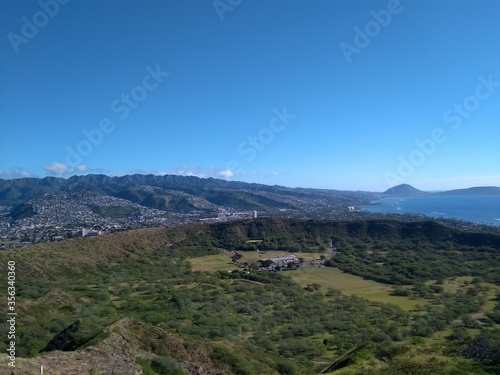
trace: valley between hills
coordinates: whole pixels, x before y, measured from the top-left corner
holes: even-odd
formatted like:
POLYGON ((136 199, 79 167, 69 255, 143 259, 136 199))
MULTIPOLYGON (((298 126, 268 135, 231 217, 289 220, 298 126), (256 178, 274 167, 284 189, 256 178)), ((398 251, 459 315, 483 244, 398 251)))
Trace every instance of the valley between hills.
MULTIPOLYGON (((77 238, 56 242, 47 242, 0 252, 0 262, 5 270, 11 265, 15 273, 15 368, 7 354, 1 357, 0 374, 39 374, 42 365, 46 374, 245 374, 369 374, 373 375, 426 374, 497 374, 500 367, 500 235, 495 233, 464 231, 430 220, 404 222, 390 219, 328 220, 273 217, 214 223, 192 223, 169 228, 148 228, 112 233, 92 238, 77 238)), ((4 336, 2 351, 8 353, 11 342, 4 336)), ((5 277, 1 298, 6 302, 8 297, 5 277)), ((7 303, 3 303, 3 315, 7 317, 7 303)), ((3 331, 11 329, 4 318, 3 331)))

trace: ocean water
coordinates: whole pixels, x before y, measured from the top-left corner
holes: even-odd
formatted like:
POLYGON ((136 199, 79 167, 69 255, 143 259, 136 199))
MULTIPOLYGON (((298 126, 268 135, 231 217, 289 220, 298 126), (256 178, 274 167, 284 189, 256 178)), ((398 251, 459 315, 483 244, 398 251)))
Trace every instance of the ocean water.
POLYGON ((439 218, 458 219, 488 225, 500 226, 500 195, 478 196, 480 195, 460 196, 445 196, 431 195, 429 196, 401 197, 383 198, 379 200, 373 201, 371 205, 361 206, 361 210, 376 213, 411 214, 422 214, 430 217, 439 218))

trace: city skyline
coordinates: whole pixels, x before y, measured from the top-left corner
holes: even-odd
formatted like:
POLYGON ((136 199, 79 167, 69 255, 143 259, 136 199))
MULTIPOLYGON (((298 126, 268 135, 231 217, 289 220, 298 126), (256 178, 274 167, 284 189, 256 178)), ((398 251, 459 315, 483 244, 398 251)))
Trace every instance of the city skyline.
POLYGON ((500 54, 499 2, 488 0, 479 5, 470 1, 416 2, 408 1, 332 2, 279 1, 269 4, 263 1, 147 2, 129 1, 119 7, 115 1, 78 3, 65 0, 43 0, 36 2, 7 2, 1 15, 0 107, 0 178, 37 177, 103 173, 111 176, 139 173, 191 175, 284 186, 379 191, 405 182, 425 191, 493 185, 500 186, 500 54))

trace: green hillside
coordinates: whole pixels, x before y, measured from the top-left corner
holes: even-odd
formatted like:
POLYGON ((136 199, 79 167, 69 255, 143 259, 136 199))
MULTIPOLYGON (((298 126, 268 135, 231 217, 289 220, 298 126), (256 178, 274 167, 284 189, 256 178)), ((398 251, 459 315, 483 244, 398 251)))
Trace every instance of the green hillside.
MULTIPOLYGON (((260 219, 225 224, 195 225, 165 229, 145 229, 103 236, 34 245, 30 248, 0 252, 0 263, 6 271, 8 262, 16 262, 16 374, 34 374, 42 365, 54 373, 108 374, 112 372, 124 374, 365 374, 497 374, 499 369, 500 333, 496 325, 500 322, 500 306, 495 294, 500 292, 500 236, 494 234, 461 232, 430 221, 410 223, 391 221, 340 222, 316 220, 260 219), (328 267, 286 272, 247 271, 238 265, 217 271, 204 261, 205 271, 193 271, 192 259, 219 254, 221 248, 244 250, 291 250, 320 255, 327 254, 333 242, 336 247, 335 257, 326 260, 328 267), (373 289, 377 296, 363 295, 364 287, 373 289)), ((2 356, 0 370, 9 369, 6 356, 2 356)), ((3 336, 1 351, 7 352, 8 340, 3 336)), ((2 286, 2 298, 7 301, 5 277, 2 286)), ((5 319, 2 328, 7 331, 5 319)))

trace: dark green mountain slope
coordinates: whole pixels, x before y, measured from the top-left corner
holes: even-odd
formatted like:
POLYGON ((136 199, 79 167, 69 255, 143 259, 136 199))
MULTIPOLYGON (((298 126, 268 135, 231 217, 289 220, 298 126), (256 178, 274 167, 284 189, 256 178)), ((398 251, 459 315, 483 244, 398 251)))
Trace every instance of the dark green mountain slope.
MULTIPOLYGON (((421 374, 494 374, 500 361, 494 357, 498 338, 493 327, 497 303, 488 288, 500 288, 500 235, 463 232, 429 221, 406 223, 391 220, 342 222, 322 220, 260 219, 212 225, 191 225, 167 229, 148 229, 110 234, 105 236, 34 245, 28 248, 0 252, 0 265, 12 260, 16 266, 16 308, 20 317, 17 332, 19 374, 29 373, 42 363, 57 373, 86 373, 105 374, 111 371, 151 374, 316 374, 327 368, 349 370, 351 374, 388 374, 413 373, 409 368, 418 368, 421 374), (326 263, 344 271, 393 286, 395 295, 405 295, 427 301, 427 307, 414 311, 404 311, 394 306, 371 302, 311 283, 304 289, 291 280, 291 272, 193 272, 189 259, 218 253, 217 247, 232 247, 243 251, 249 240, 259 240, 251 244, 266 250, 279 249, 323 253, 334 243, 337 255, 326 263), (488 363, 472 358, 477 340, 488 343, 488 363), (444 289, 455 278, 469 278, 463 289, 444 289), (433 341, 424 341, 435 334, 441 337, 432 349, 433 360, 422 350, 433 341), (456 334, 449 339, 440 334, 447 330, 456 334), (485 324, 474 323, 483 315, 485 324), (488 309, 482 310, 488 300, 488 309)), ((5 340, 0 346, 5 351, 5 340)))
MULTIPOLYGON (((157 209, 169 213, 186 215, 211 216, 216 215, 219 208, 240 211, 281 212, 285 210, 292 210, 295 216, 307 213, 315 215, 321 212, 330 215, 337 210, 342 210, 347 206, 367 203, 367 193, 353 193, 328 190, 291 188, 222 180, 210 178, 205 179, 189 176, 166 175, 162 176, 137 174, 118 177, 112 177, 101 175, 74 176, 68 179, 57 178, 0 180, 0 206, 11 207, 10 221, 29 217, 38 213, 29 206, 37 205, 44 208, 40 210, 48 212, 53 205, 50 201, 57 201, 59 205, 60 217, 69 217, 74 204, 82 204, 78 198, 78 194, 93 195, 95 198, 91 208, 94 212, 104 211, 98 205, 106 205, 105 199, 118 198, 151 209, 157 209), (76 197, 75 203, 70 201, 71 197, 76 197)), ((129 206, 128 211, 137 212, 137 207, 129 206)), ((89 207, 80 207, 81 211, 89 207)), ((125 201, 119 205, 126 206, 125 201)), ((60 224, 74 224, 64 222, 60 224)))

